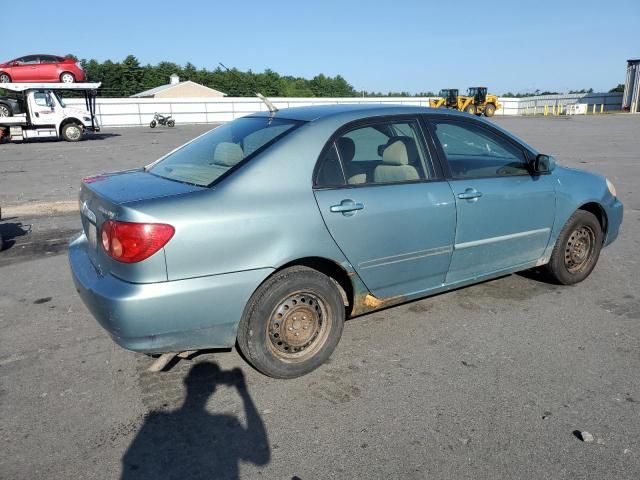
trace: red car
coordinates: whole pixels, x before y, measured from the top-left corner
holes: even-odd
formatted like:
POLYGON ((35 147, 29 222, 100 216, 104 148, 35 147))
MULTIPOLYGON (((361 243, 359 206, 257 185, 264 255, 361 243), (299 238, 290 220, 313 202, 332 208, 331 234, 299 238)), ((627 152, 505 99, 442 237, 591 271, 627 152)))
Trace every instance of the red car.
POLYGON ((58 56, 44 55, 30 55, 19 58, 0 64, 0 83, 19 82, 61 82, 65 83, 82 82, 85 80, 85 75, 79 63, 70 58, 65 58, 58 56))

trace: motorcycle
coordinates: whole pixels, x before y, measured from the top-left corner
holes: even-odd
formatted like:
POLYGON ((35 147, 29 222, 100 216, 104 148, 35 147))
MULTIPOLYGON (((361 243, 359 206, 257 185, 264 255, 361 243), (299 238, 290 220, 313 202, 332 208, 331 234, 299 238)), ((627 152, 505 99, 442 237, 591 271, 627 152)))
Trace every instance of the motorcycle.
POLYGON ((171 115, 166 116, 160 114, 156 112, 154 115, 154 119, 150 122, 150 128, 155 128, 158 124, 164 126, 171 127, 175 127, 175 121, 171 115))

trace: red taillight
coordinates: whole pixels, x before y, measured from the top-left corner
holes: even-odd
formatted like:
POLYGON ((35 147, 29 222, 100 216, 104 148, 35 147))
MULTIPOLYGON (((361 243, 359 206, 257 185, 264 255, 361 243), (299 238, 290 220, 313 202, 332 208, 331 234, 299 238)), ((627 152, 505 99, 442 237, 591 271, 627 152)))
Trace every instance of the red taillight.
POLYGON ((175 227, 165 224, 132 223, 109 220, 102 225, 101 239, 103 248, 113 259, 125 263, 133 263, 142 261, 149 257, 165 246, 175 233, 175 227))

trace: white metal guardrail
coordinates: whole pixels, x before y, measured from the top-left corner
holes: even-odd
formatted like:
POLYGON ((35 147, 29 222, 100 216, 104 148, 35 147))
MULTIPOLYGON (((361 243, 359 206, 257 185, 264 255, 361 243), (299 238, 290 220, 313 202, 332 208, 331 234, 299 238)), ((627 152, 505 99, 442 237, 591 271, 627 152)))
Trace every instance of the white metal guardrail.
MULTIPOLYGON (((226 97, 222 98, 156 99, 132 98, 97 98, 96 110, 101 126, 146 126, 153 118, 155 112, 172 115, 178 124, 224 122, 259 111, 266 111, 266 106, 257 98, 244 97, 240 98, 226 97)), ((577 103, 586 103, 590 105, 604 105, 603 111, 621 110, 622 94, 571 94, 567 95, 544 96, 523 98, 499 98, 502 108, 496 111, 496 115, 517 115, 538 113, 550 112, 552 108, 577 103)), ((279 108, 286 108, 313 105, 336 104, 399 104, 419 106, 429 106, 429 97, 370 97, 324 98, 273 98, 269 99, 279 108)), ((70 105, 84 106, 84 99, 69 98, 64 101, 70 105)))

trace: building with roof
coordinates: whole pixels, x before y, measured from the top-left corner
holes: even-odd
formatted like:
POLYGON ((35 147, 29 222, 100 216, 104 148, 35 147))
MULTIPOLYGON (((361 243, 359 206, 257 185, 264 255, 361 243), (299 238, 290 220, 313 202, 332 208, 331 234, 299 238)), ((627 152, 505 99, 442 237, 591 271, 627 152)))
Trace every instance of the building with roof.
POLYGON ((205 86, 192 81, 180 81, 178 75, 174 74, 170 76, 170 83, 132 95, 131 98, 212 98, 225 96, 226 94, 217 90, 205 86))

